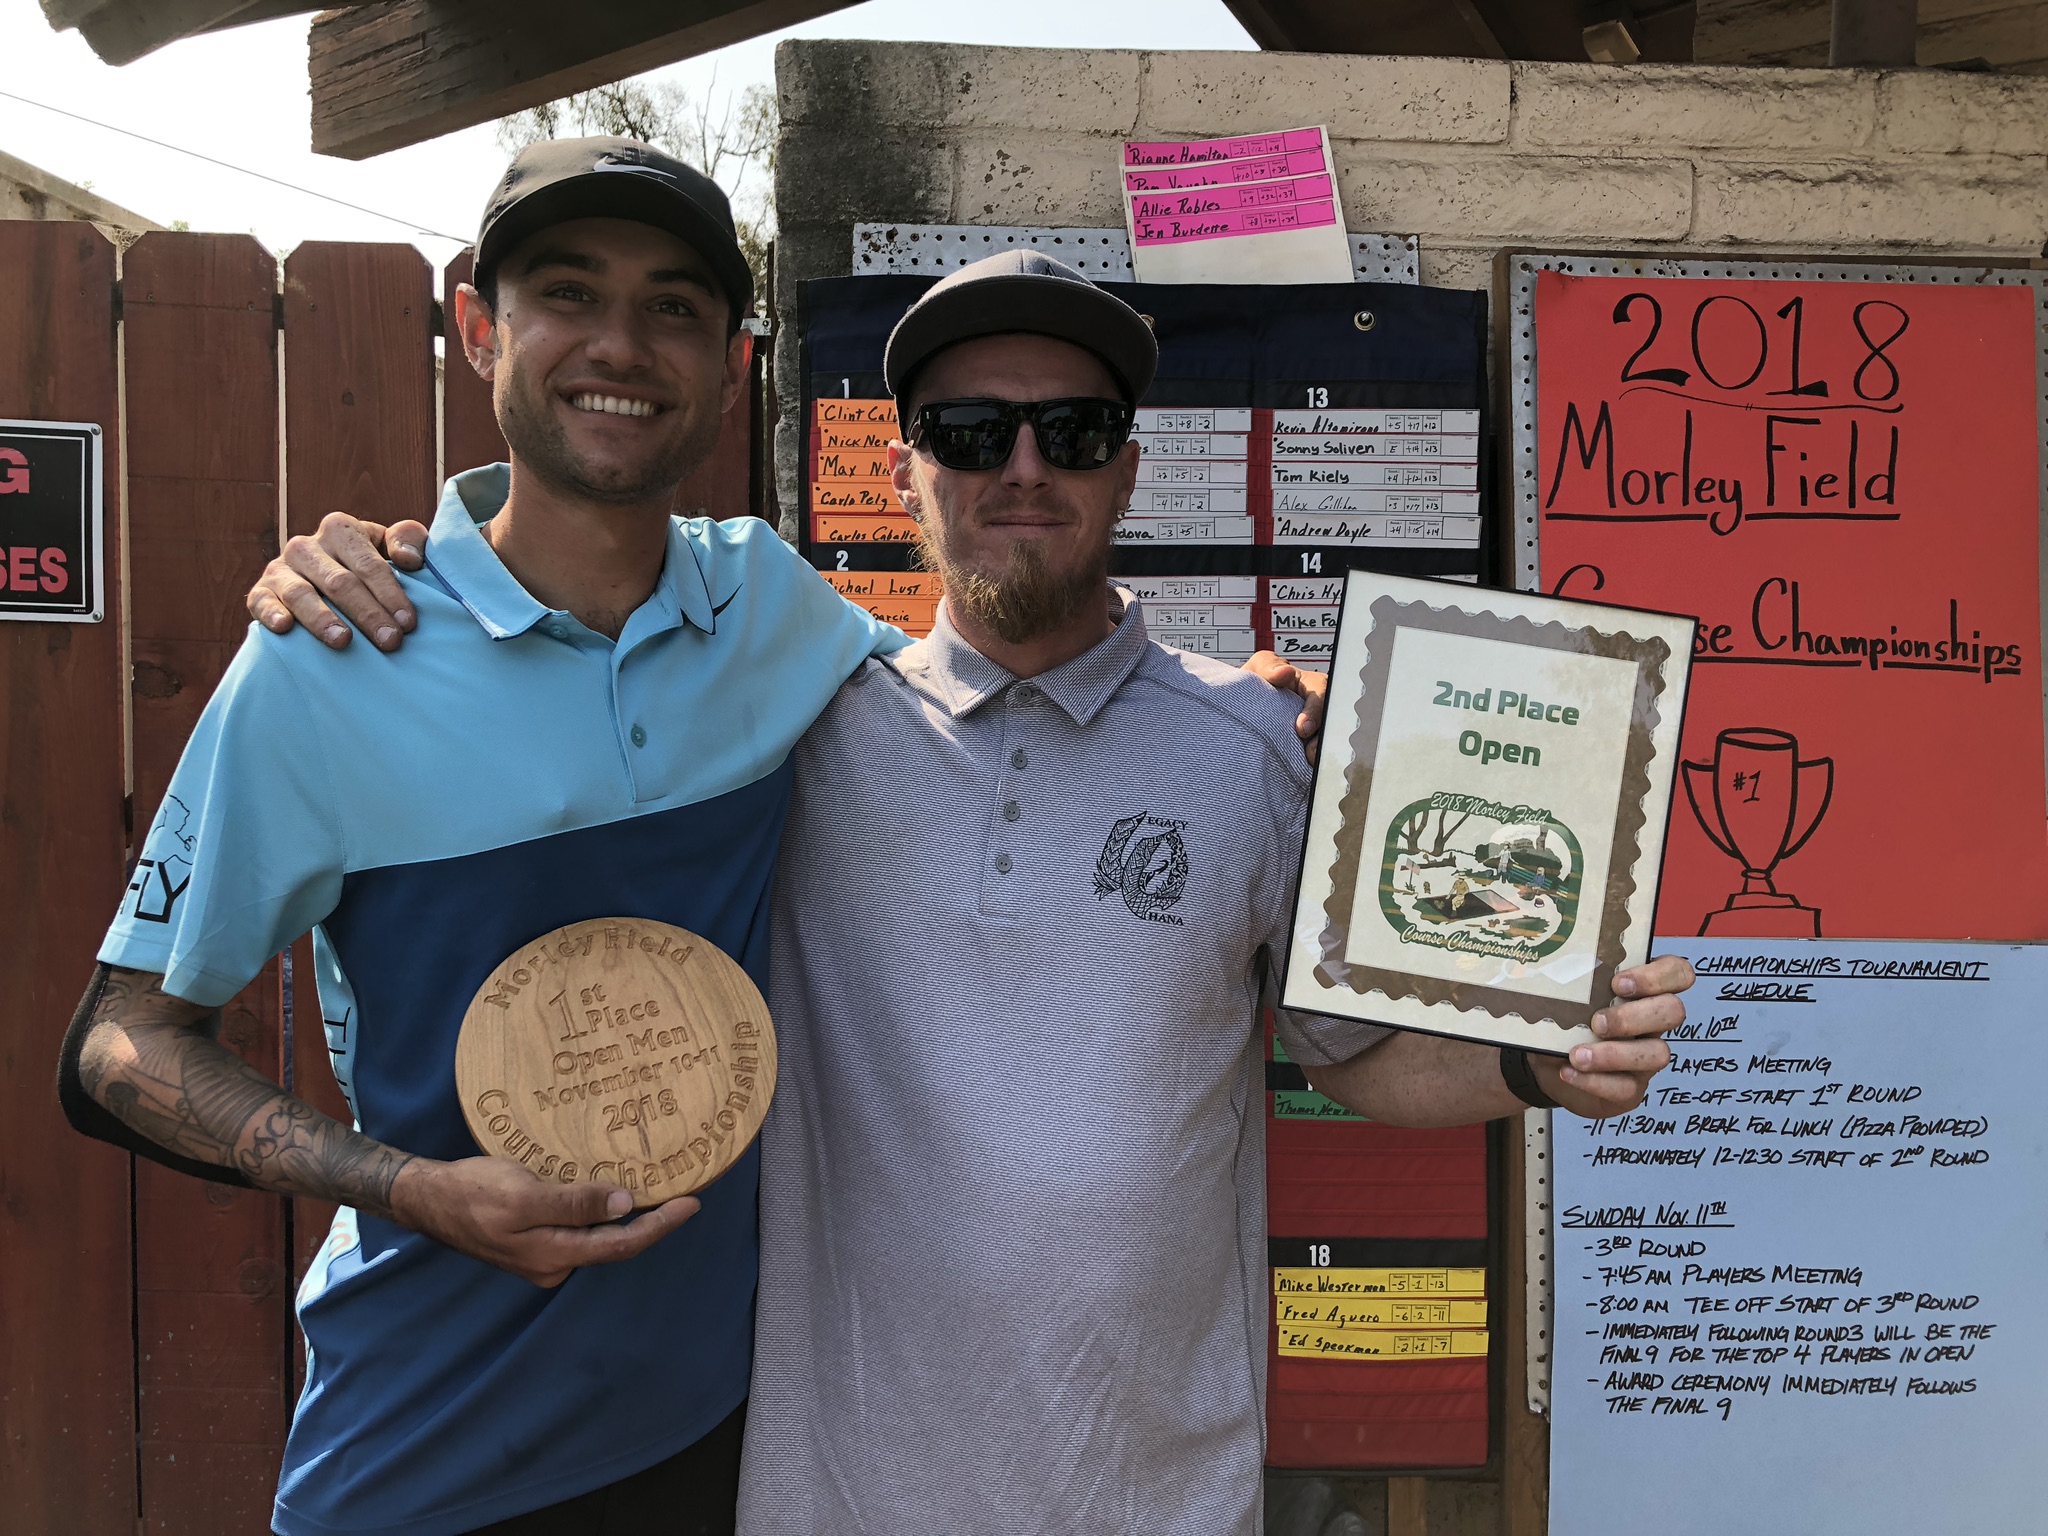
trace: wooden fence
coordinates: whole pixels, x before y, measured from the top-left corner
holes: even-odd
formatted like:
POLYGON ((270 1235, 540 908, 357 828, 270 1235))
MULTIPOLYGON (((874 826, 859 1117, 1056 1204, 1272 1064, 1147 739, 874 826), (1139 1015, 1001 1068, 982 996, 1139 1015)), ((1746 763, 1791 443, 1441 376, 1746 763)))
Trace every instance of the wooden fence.
MULTIPOLYGON (((0 416, 103 424, 111 598, 101 624, 0 624, 0 890, 8 942, 0 972, 0 1530, 12 1536, 254 1536, 265 1531, 299 1369, 290 1299, 332 1208, 193 1181, 74 1135, 63 1123, 53 1089, 57 1044, 120 896, 136 830, 150 827, 183 744, 244 633, 243 593, 287 533, 309 532, 327 511, 428 515, 442 474, 505 457, 486 388, 469 369, 452 334, 454 286, 468 277, 467 252, 438 277, 412 246, 307 242, 279 263, 251 237, 152 231, 122 254, 89 224, 0 221, 0 416), (446 331, 446 387, 437 380, 435 340, 446 331)), ((346 1114, 325 1053, 307 940, 224 1009, 225 1041, 329 1113, 346 1114)), ((752 511, 758 388, 731 414, 711 464, 684 488, 683 505, 727 518, 752 511)))

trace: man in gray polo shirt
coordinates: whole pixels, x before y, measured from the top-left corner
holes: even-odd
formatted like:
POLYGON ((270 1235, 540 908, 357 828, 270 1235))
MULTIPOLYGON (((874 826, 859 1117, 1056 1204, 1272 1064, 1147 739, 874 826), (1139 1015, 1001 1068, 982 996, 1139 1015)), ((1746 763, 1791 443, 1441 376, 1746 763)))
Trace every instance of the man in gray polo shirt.
MULTIPOLYGON (((742 1532, 973 1536, 1037 1532, 1253 1533, 1259 1526, 1265 1315, 1262 1060, 1256 1014, 1263 962, 1283 947, 1310 783, 1289 698, 1245 673, 1150 642, 1139 601, 1107 580, 1111 528, 1136 479, 1128 421, 1157 357, 1137 314, 1047 257, 1013 252, 962 270, 927 292, 891 337, 886 367, 906 438, 890 451, 896 488, 948 593, 931 637, 854 675, 802 741, 776 893, 772 999, 785 1065, 762 1145, 762 1278, 740 1518, 742 1532)), ((1666 959, 1618 978, 1620 993, 1572 1064, 1504 1062, 1491 1049, 1338 1021, 1280 1016, 1281 1040, 1325 1092, 1382 1121, 1444 1125, 1520 1109, 1502 1074, 1580 1114, 1615 1114, 1636 1104, 1670 1055, 1658 1035, 1680 1020, 1689 967, 1666 959)))

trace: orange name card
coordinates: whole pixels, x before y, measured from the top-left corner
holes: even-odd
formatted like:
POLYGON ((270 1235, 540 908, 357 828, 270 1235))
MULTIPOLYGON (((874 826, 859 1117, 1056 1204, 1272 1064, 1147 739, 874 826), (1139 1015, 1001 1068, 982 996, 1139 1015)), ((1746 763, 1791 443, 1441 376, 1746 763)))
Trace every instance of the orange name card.
POLYGON ((878 481, 886 484, 890 477, 885 451, 821 448, 817 457, 814 473, 814 480, 825 482, 853 479, 878 481))
POLYGON ((914 637, 921 637, 930 631, 936 620, 937 599, 861 599, 856 603, 878 619, 893 625, 914 637))
POLYGON ((869 422, 851 423, 847 422, 819 423, 816 430, 816 443, 821 450, 851 450, 880 452, 899 437, 893 415, 887 423, 869 422))
POLYGON ((916 524, 905 515, 839 515, 823 513, 813 516, 814 542, 840 544, 909 544, 917 542, 916 524))
POLYGON ((868 599, 891 600, 910 598, 936 599, 944 592, 940 580, 935 572, 869 572, 830 571, 823 573, 834 587, 851 600, 860 601, 868 599))
POLYGON ((838 512, 849 513, 886 514, 906 518, 888 482, 855 482, 828 484, 813 482, 811 500, 814 516, 838 512))
POLYGON ((851 398, 827 398, 817 399, 814 403, 814 422, 821 432, 831 429, 876 425, 894 428, 896 423, 896 408, 893 399, 851 398))

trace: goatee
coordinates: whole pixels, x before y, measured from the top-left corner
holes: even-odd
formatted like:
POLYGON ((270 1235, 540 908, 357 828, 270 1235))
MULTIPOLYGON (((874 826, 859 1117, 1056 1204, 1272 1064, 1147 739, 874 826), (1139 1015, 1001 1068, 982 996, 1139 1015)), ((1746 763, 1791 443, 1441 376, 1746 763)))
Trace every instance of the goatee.
POLYGON ((1011 543, 1005 568, 997 577, 963 569, 950 560, 940 542, 921 526, 918 551, 920 565, 939 573, 947 600, 970 614, 1007 644, 1024 644, 1061 629, 1089 604, 1101 605, 1105 601, 1108 577, 1106 557, 1099 565, 1062 572, 1052 570, 1041 544, 1022 540, 1011 543))

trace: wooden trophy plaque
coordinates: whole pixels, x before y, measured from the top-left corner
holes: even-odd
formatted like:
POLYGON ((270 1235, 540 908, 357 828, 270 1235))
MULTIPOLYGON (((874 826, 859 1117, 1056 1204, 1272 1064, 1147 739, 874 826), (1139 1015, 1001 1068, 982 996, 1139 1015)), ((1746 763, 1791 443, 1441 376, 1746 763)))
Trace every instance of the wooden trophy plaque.
POLYGON ((547 933, 508 957, 485 981, 465 1013, 456 1049, 456 1081, 465 1118, 480 1147, 554 1182, 605 1181, 627 1188, 639 1209, 697 1190, 715 1180, 742 1154, 758 1132, 773 1094, 777 1067, 776 1039, 765 1001, 743 969, 715 945, 679 927, 630 917, 580 921, 547 933))

